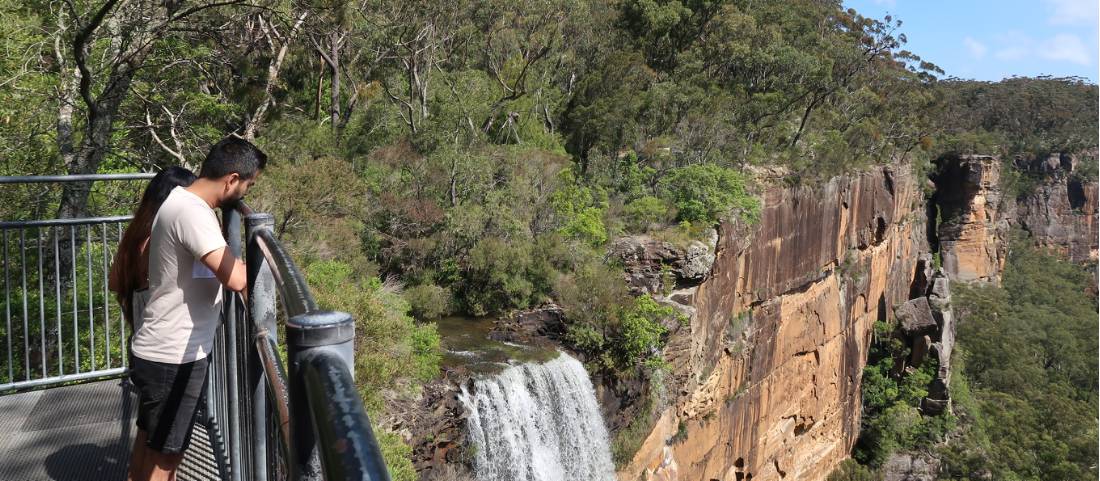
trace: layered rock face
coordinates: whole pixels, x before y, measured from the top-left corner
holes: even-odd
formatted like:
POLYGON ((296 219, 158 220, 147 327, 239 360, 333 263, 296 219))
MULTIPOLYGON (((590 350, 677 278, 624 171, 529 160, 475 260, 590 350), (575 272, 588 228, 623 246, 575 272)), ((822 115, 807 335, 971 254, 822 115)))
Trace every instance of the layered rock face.
POLYGON ((1021 157, 1014 160, 1015 166, 1022 174, 1022 182, 1034 183, 1018 198, 1002 191, 1002 161, 993 155, 967 155, 945 160, 935 178, 936 193, 933 197, 935 219, 930 219, 936 232, 944 268, 951 279, 964 282, 997 282, 1007 256, 1011 228, 1018 228, 1026 232, 1036 246, 1050 249, 1075 262, 1096 261, 1100 229, 1097 205, 1100 193, 1096 182, 1085 180, 1077 173, 1082 166, 1097 164, 1097 151, 1092 151, 1074 155, 1058 153, 1035 157, 1021 157))
POLYGON ((1088 182, 1074 176, 1075 171, 1084 163, 1096 163, 1096 151, 1078 156, 1063 154, 1053 154, 1045 158, 1027 160, 1024 166, 1028 171, 1039 173, 1043 178, 1034 191, 1019 199, 1015 224, 1029 233, 1039 246, 1052 249, 1074 262, 1097 261, 1097 243, 1100 236, 1097 220, 1098 186, 1095 182, 1088 182))
POLYGON ((673 405, 665 410, 631 463, 618 474, 620 480, 822 480, 849 454, 858 434, 861 403, 859 385, 875 320, 885 319, 910 298, 919 258, 928 253, 922 189, 907 167, 884 167, 859 175, 836 178, 820 187, 776 188, 765 194, 761 221, 754 226, 723 224, 713 270, 690 299, 695 312, 688 328, 674 333, 664 354, 672 365, 673 405))
POLYGON ((985 155, 969 155, 947 160, 935 180, 936 192, 932 200, 938 209, 937 224, 939 245, 944 268, 951 279, 966 282, 976 281, 998 283, 1008 252, 1009 221, 1012 217, 1011 203, 1003 202, 1003 194, 1000 185, 1002 163, 997 157, 985 155))

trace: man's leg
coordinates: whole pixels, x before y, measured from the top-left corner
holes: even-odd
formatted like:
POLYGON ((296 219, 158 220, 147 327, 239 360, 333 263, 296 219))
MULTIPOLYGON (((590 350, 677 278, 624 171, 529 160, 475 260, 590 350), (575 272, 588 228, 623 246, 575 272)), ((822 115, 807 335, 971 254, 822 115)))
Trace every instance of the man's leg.
POLYGON ((176 472, 183 458, 183 453, 174 453, 168 454, 158 452, 152 449, 147 448, 148 470, 148 477, 143 479, 150 481, 175 481, 176 477, 176 472))
POLYGON ((146 446, 147 435, 145 430, 139 428, 136 435, 129 467, 127 481, 137 481, 144 478, 138 475, 145 471, 146 452, 148 449, 146 446))
POLYGON ((206 359, 177 365, 139 361, 143 369, 147 363, 151 368, 147 370, 161 375, 155 384, 159 384, 160 389, 149 389, 151 395, 143 396, 142 409, 139 413, 139 420, 145 421, 147 430, 143 446, 141 469, 134 472, 134 481, 169 481, 175 479, 175 474, 189 443, 198 404, 202 397, 207 363, 206 359))

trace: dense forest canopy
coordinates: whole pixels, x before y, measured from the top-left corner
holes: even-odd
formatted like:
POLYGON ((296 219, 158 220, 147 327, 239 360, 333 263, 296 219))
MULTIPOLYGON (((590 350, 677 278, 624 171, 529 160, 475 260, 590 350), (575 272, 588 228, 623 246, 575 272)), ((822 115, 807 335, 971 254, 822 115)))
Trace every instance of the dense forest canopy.
MULTIPOLYGON (((1097 145, 1097 86, 1075 78, 1016 78, 994 83, 945 78, 942 69, 906 50, 903 22, 895 18, 869 19, 833 0, 582 0, 443 2, 418 0, 300 1, 0 0, 0 175, 149 171, 172 165, 196 167, 211 144, 229 133, 252 139, 273 158, 251 201, 276 216, 277 228, 307 271, 322 303, 372 321, 360 328, 359 381, 372 413, 385 412, 386 401, 410 395, 439 369, 438 336, 430 320, 452 312, 482 317, 555 300, 570 318, 568 341, 600 370, 638 376, 663 368, 653 356, 665 338, 661 320, 673 314, 646 297, 630 297, 603 253, 608 241, 623 234, 645 234, 680 243, 703 237, 722 218, 753 222, 758 211, 756 173, 807 183, 871 165, 905 160, 922 167, 941 154, 978 151, 1005 155, 1077 149, 1097 145)), ((63 217, 129 211, 133 186, 60 189, 40 187, 0 190, 0 217, 7 219, 63 217)), ((381 429, 395 479, 411 479, 406 448, 394 434, 381 429)))
MULTIPOLYGON (((1078 480, 1096 477, 1098 386, 1098 321, 1095 271, 1019 242, 1014 245, 1005 267, 1003 286, 954 284, 954 306, 958 321, 958 340, 952 360, 953 415, 923 417, 916 413, 920 398, 926 395, 930 375, 925 368, 900 379, 887 375, 892 363, 888 357, 873 361, 863 373, 864 425, 853 457, 864 465, 850 461, 830 477, 831 481, 881 480, 880 468, 891 454, 902 452, 931 455, 943 462, 937 479, 1078 480)), ((887 354, 900 351, 881 344, 872 350, 887 354)), ((884 335, 882 344, 897 342, 884 335)))

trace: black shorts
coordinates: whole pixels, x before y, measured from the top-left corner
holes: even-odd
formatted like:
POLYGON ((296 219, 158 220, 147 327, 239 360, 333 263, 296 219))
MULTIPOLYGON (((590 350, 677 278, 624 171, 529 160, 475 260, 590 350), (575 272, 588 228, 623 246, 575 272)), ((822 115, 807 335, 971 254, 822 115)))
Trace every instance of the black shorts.
POLYGON ((208 362, 206 358, 183 364, 171 364, 147 360, 131 355, 130 377, 138 392, 140 405, 137 418, 137 427, 147 433, 146 446, 165 454, 182 453, 188 447, 198 407, 204 395, 208 362))

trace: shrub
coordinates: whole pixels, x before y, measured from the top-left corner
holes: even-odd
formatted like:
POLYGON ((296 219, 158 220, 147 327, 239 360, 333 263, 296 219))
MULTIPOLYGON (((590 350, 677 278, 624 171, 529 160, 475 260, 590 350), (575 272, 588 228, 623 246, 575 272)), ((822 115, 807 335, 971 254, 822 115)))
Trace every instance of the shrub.
POLYGON ((451 295, 448 289, 432 284, 425 284, 407 288, 402 292, 410 307, 410 313, 416 318, 422 320, 432 320, 451 313, 450 306, 451 295))
POLYGON ((919 369, 911 370, 901 377, 893 376, 894 358, 908 354, 908 347, 892 335, 893 326, 880 320, 874 327, 876 340, 872 345, 868 363, 864 370, 861 390, 863 398, 864 418, 859 440, 853 455, 860 462, 878 467, 892 454, 899 451, 912 450, 941 441, 948 432, 954 428, 955 418, 950 412, 937 416, 922 416, 918 409, 922 399, 928 395, 928 387, 938 369, 938 364, 933 357, 926 358, 919 369))
POLYGON ((669 219, 669 206, 662 200, 652 196, 644 196, 629 203, 624 206, 623 212, 628 228, 634 231, 647 231, 650 225, 666 223, 669 219))
POLYGON ((713 224, 735 209, 743 218, 753 220, 758 216, 759 206, 757 200, 748 194, 744 176, 735 170, 711 164, 698 164, 672 170, 660 183, 660 191, 662 196, 670 201, 678 210, 678 220, 694 222, 698 221, 713 224))
POLYGON ((408 314, 409 305, 394 287, 384 284, 376 278, 358 279, 353 276, 353 269, 347 264, 336 261, 322 261, 307 265, 305 275, 321 308, 349 312, 356 322, 355 359, 356 382, 367 409, 375 416, 383 409, 382 392, 388 390, 400 394, 412 394, 401 389, 401 379, 429 380, 438 373, 441 356, 438 333, 434 324, 417 325, 408 314))
POLYGON ((603 222, 603 210, 595 207, 586 207, 575 212, 567 218, 564 224, 559 230, 561 234, 567 237, 576 239, 593 247, 597 247, 606 243, 608 239, 608 235, 607 230, 603 222))
POLYGON ((481 239, 470 251, 459 287, 460 298, 467 312, 475 316, 482 316, 514 308, 522 309, 531 306, 547 293, 543 290, 550 282, 544 278, 551 272, 546 265, 534 257, 533 246, 525 242, 511 242, 493 238, 481 239))
POLYGON ((376 426, 374 430, 387 468, 393 481, 416 481, 418 477, 411 460, 412 456, 412 449, 403 440, 400 435, 387 429, 376 426))
POLYGON ((617 341, 615 344, 620 351, 619 360, 624 367, 656 354, 663 345, 662 339, 668 330, 661 324, 662 320, 676 317, 676 312, 672 307, 660 305, 648 295, 642 295, 634 300, 633 304, 623 309, 621 317, 617 341))
POLYGON ((861 465, 855 460, 849 459, 842 462, 828 477, 826 481, 877 481, 882 478, 868 467, 861 465))
POLYGON ((593 247, 602 246, 608 239, 607 229, 603 222, 603 216, 607 205, 606 194, 600 190, 586 186, 577 181, 569 169, 563 169, 559 175, 559 186, 550 197, 550 204, 559 220, 560 225, 558 232, 566 237, 575 239, 593 247))

